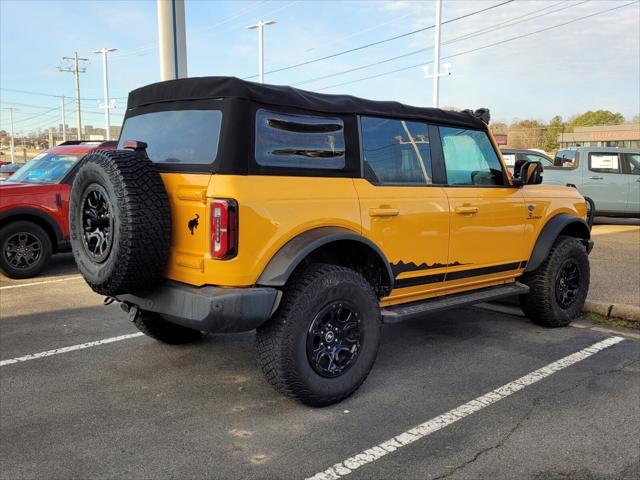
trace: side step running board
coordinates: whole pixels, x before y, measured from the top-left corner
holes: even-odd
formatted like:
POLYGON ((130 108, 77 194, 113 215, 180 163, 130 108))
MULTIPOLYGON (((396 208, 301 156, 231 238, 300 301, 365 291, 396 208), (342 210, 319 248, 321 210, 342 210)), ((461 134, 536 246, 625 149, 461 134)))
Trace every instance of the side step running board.
POLYGON ((517 282, 506 285, 501 285, 468 292, 461 293, 433 299, 429 299, 413 303, 396 306, 387 307, 382 310, 382 315, 383 323, 395 323, 429 314, 460 307, 491 301, 502 298, 517 295, 529 293, 529 286, 517 282))

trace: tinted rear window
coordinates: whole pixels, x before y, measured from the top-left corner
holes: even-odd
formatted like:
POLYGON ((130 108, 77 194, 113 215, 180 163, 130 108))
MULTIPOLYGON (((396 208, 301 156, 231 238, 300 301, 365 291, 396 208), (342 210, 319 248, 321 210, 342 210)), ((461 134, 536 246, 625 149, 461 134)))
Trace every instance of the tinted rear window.
POLYGON ((181 164, 211 164, 216 159, 223 113, 219 110, 175 110, 149 113, 127 118, 124 124, 117 149, 122 149, 124 141, 131 140, 147 142, 147 154, 152 161, 158 163, 181 164))
POLYGON ((258 165, 270 167, 280 167, 302 169, 343 169, 345 165, 345 146, 343 121, 339 118, 319 116, 280 113, 259 109, 256 113, 256 133, 255 158, 258 165))

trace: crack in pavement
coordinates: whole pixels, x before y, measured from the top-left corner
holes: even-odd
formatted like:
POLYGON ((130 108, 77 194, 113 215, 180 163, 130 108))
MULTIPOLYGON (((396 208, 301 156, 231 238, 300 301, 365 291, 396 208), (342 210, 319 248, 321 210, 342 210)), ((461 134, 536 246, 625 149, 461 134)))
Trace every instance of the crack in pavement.
POLYGON ((578 388, 589 380, 603 375, 619 373, 629 366, 640 362, 639 360, 628 360, 623 362, 617 367, 605 370, 583 378, 570 387, 550 394, 536 397, 532 400, 531 406, 526 413, 519 418, 514 426, 494 445, 481 449, 470 459, 454 467, 450 467, 449 471, 433 478, 430 480, 441 480, 449 477, 473 463, 486 453, 504 446, 529 418, 541 402, 566 393, 578 388))

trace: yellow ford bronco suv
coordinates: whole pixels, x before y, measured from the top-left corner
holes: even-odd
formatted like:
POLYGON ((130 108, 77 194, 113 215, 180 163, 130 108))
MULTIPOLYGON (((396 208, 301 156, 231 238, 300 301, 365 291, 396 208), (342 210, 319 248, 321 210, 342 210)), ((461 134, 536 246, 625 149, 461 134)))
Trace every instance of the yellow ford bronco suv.
POLYGON ((382 323, 396 322, 448 309, 519 294, 524 312, 536 323, 551 327, 565 326, 581 311, 589 286, 590 223, 586 217, 585 199, 573 188, 543 184, 541 165, 529 162, 517 166, 512 179, 488 128, 488 110, 454 112, 339 95, 320 94, 282 86, 261 85, 227 77, 204 77, 162 82, 131 91, 117 151, 97 151, 85 157, 73 183, 70 212, 71 243, 79 270, 94 291, 120 301, 130 320, 144 333, 160 341, 174 344, 197 340, 205 332, 241 332, 256 329, 257 356, 265 377, 277 390, 310 405, 321 406, 340 401, 354 392, 365 380, 377 355, 382 323))

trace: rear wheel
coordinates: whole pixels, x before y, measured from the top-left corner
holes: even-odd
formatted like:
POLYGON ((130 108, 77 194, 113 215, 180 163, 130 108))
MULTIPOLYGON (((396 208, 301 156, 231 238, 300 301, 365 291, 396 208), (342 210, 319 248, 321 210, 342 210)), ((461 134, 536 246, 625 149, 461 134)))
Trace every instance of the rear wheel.
POLYGON ((202 339, 202 334, 200 331, 174 324, 165 320, 159 315, 155 313, 142 311, 134 320, 133 323, 142 333, 163 343, 172 344, 176 345, 193 342, 202 339))
POLYGON ((52 245, 49 236, 45 230, 37 224, 27 221, 17 221, 7 225, 0 230, 0 243, 2 250, 0 257, 0 267, 7 276, 17 279, 30 278, 40 273, 50 259, 52 251, 52 245))
POLYGON ((590 271, 588 257, 584 245, 576 238, 564 236, 560 236, 556 241, 544 263, 536 271, 524 275, 521 281, 530 287, 530 293, 521 297, 521 305, 525 314, 536 323, 549 327, 559 327, 566 326, 581 313, 588 291, 590 279, 590 271))
POLYGON ((257 346, 258 360, 265 377, 276 390, 311 406, 326 406, 340 401, 352 394, 364 382, 372 367, 377 354, 380 337, 380 313, 377 298, 371 285, 358 273, 348 268, 330 265, 316 265, 295 274, 286 287, 281 305, 271 320, 257 329, 257 346))

